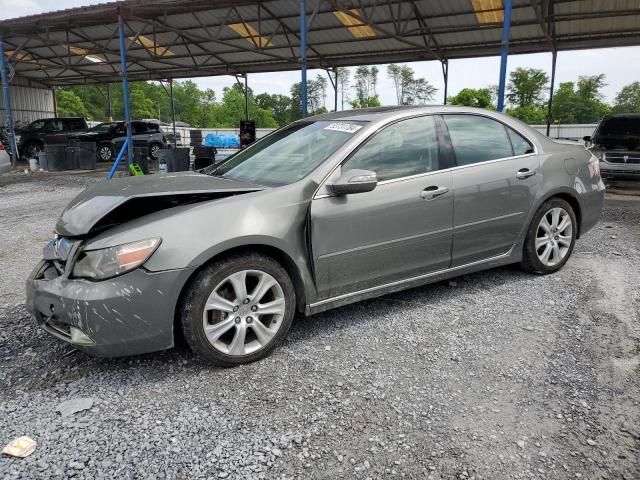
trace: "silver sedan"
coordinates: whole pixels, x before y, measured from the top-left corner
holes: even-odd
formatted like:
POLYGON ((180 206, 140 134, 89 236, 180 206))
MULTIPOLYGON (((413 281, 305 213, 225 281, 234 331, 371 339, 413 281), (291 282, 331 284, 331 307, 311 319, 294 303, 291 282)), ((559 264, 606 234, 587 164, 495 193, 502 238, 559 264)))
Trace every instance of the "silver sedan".
POLYGON ((64 210, 56 226, 56 236, 44 249, 43 256, 27 283, 28 306, 42 328, 58 338, 94 355, 121 356, 171 348, 179 332, 198 355, 217 364, 228 366, 254 361, 268 354, 286 334, 297 312, 308 315, 346 304, 488 268, 514 263, 535 274, 553 274, 569 260, 576 240, 597 223, 605 195, 596 157, 580 146, 556 143, 513 118, 494 112, 460 107, 411 107, 340 112, 298 121, 273 133, 215 167, 201 172, 140 177, 101 182, 83 192, 64 210))

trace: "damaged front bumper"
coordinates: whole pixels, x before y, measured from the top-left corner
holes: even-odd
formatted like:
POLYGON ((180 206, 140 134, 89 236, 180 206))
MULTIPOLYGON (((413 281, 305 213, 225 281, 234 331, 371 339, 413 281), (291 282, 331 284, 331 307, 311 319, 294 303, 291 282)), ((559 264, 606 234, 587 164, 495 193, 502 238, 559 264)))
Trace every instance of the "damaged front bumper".
POLYGON ((97 282, 81 279, 70 278, 66 272, 61 274, 54 262, 42 260, 26 281, 27 307, 40 327, 52 335, 90 354, 109 357, 133 355, 171 348, 174 344, 173 324, 175 307, 188 270, 174 270, 158 272, 149 272, 140 268, 113 279, 97 282))

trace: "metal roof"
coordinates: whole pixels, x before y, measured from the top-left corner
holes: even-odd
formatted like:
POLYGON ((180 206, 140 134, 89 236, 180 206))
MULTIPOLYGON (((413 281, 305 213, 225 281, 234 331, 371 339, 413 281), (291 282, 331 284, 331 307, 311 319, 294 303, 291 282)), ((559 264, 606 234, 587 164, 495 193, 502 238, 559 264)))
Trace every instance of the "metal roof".
MULTIPOLYGON (((149 0, 126 0, 1 21, 0 32, 16 75, 48 86, 120 81, 118 12, 125 18, 129 47, 127 71, 130 80, 147 80, 267 72, 300 69, 300 43, 299 0, 149 0)), ((502 23, 486 23, 477 6, 485 4, 483 15, 502 17, 501 0, 307 0, 308 38, 308 68, 318 68, 426 60, 439 60, 499 55, 502 23), (351 28, 345 24, 345 16, 335 12, 346 12, 351 28), (497 1, 500 7, 489 7, 497 1)), ((513 0, 510 53, 523 53, 636 45, 640 45, 640 0, 513 0)))

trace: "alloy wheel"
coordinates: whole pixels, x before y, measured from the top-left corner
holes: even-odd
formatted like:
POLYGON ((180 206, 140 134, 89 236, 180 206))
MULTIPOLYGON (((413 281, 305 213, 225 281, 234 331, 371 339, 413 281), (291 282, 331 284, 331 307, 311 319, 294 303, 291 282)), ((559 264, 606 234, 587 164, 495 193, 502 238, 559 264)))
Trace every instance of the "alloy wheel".
POLYGON ((42 152, 42 148, 39 144, 33 143, 28 146, 27 151, 27 157, 30 158, 37 158, 38 154, 42 152))
POLYGON ((573 239, 573 223, 571 217, 567 211, 562 208, 554 207, 542 216, 536 233, 535 244, 535 250, 539 260, 546 266, 554 266, 561 262, 567 255, 571 247, 573 239))
POLYGON ((274 277, 265 272, 257 270, 243 270, 228 276, 213 289, 206 302, 203 314, 203 327, 206 338, 215 349, 224 354, 232 356, 241 356, 250 354, 263 348, 270 343, 280 329, 286 310, 286 303, 283 288, 274 277))
POLYGON ((154 160, 157 160, 158 158, 158 153, 160 149, 160 146, 157 144, 153 144, 150 148, 149 156, 154 160))
POLYGON ((110 161, 112 156, 112 151, 110 147, 105 145, 100 147, 98 153, 101 160, 107 162, 105 161, 110 161))

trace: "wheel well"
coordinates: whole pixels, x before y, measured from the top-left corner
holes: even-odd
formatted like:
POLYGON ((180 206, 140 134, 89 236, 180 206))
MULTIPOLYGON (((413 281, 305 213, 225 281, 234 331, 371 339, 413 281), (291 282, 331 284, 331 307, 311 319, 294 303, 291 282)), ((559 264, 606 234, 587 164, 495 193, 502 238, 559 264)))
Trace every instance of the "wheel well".
POLYGON ((205 267, 212 263, 230 255, 245 253, 259 253, 272 258, 278 262, 288 273, 292 281, 296 296, 296 310, 304 313, 306 305, 306 297, 303 280, 295 263, 290 257, 280 249, 266 245, 256 244, 232 248, 216 255, 193 271, 183 286, 175 307, 174 318, 174 338, 180 335, 179 318, 179 309, 187 287, 195 275, 205 267))
POLYGON ((573 196, 569 194, 565 193, 559 193, 554 195, 549 198, 559 198, 565 201, 570 204, 573 209, 576 216, 577 224, 577 229, 576 238, 580 238, 582 218, 582 214, 580 204, 578 200, 573 196))

